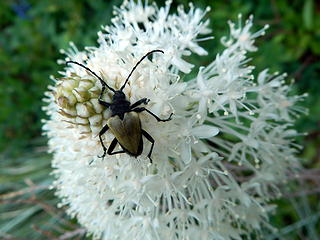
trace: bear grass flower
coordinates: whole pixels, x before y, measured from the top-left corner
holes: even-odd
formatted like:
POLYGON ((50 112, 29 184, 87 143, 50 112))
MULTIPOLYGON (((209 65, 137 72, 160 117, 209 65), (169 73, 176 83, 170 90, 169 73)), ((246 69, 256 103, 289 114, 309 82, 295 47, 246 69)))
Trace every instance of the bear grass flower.
MULTIPOLYGON (((98 46, 79 51, 72 42, 68 51, 62 51, 66 56, 64 60, 58 60, 61 65, 71 60, 81 63, 96 73, 112 88, 119 89, 137 62, 149 51, 160 49, 164 54, 154 53, 150 59, 146 59, 136 68, 123 91, 131 104, 143 98, 151 99, 145 107, 163 119, 174 113, 172 120, 164 123, 158 122, 151 116, 143 112, 139 114, 142 126, 155 140, 151 163, 147 157, 151 144, 144 140, 144 151, 137 159, 126 154, 108 155, 103 159, 98 157, 103 153, 98 134, 112 114, 98 102, 102 87, 97 78, 80 66, 73 64, 65 65, 60 78, 52 77, 54 85, 50 86, 45 99, 48 104, 44 109, 49 116, 43 128, 49 139, 49 148, 53 155, 52 165, 55 178, 53 185, 57 196, 61 198, 60 207, 65 206, 69 215, 76 218, 95 239, 224 239, 240 239, 252 236, 259 237, 263 229, 272 229, 268 222, 268 215, 275 207, 268 202, 281 194, 278 184, 286 179, 287 173, 296 171, 298 160, 295 155, 299 149, 292 140, 298 133, 291 128, 296 117, 305 110, 294 105, 305 96, 289 96, 290 86, 284 84, 286 74, 270 73, 267 69, 255 76, 247 54, 258 49, 254 44, 256 38, 264 34, 267 26, 256 32, 252 32, 253 18, 249 18, 242 27, 241 15, 238 23, 229 22, 230 35, 221 39, 225 48, 209 65, 200 67, 195 78, 185 82, 181 80, 183 75, 189 73, 194 66, 187 61, 189 54, 194 53, 200 56, 208 54, 198 43, 211 38, 208 20, 203 20, 209 8, 204 11, 196 8, 191 3, 187 11, 181 5, 175 14, 170 13, 171 1, 167 1, 163 7, 138 1, 125 1, 119 8, 115 8, 112 24, 98 33, 98 46)), ((109 131, 103 135, 104 145, 109 146, 114 137, 109 131)), ((111 102, 112 92, 107 91, 103 100, 111 102)))

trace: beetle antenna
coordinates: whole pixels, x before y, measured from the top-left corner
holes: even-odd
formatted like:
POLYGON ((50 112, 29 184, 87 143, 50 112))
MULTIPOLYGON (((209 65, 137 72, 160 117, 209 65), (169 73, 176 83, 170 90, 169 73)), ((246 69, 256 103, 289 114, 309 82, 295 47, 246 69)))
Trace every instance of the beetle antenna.
POLYGON ((102 85, 108 87, 111 91, 116 92, 114 89, 107 85, 107 83, 100 77, 94 72, 90 69, 82 64, 74 61, 67 61, 66 64, 72 63, 78 65, 82 67, 88 71, 92 74, 97 78, 99 79, 102 85))
POLYGON ((149 52, 142 57, 136 64, 131 71, 122 87, 121 86, 120 91, 122 91, 130 78, 132 74, 137 67, 146 57, 155 52, 160 52, 164 54, 165 53, 161 50, 153 50, 149 52))

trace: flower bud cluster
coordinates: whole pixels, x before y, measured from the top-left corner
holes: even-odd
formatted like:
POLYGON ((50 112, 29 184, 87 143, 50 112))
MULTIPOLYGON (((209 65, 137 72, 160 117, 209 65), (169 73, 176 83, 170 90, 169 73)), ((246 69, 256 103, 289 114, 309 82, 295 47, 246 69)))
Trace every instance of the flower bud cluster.
POLYGON ((58 80, 54 94, 55 101, 59 108, 60 108, 58 112, 63 118, 63 122, 64 121, 80 129, 81 134, 98 134, 103 125, 104 121, 103 120, 108 117, 103 115, 108 113, 104 108, 98 101, 101 91, 101 89, 97 83, 97 79, 90 77, 86 78, 80 77, 74 73, 69 77, 63 77, 58 80))

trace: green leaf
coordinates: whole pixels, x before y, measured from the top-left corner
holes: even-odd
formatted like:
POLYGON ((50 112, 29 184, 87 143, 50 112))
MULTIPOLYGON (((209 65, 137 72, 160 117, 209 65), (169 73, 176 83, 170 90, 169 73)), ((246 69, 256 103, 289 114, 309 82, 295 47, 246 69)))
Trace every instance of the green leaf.
POLYGON ((306 0, 303 9, 303 21, 306 28, 308 30, 312 29, 313 25, 313 14, 314 4, 313 0, 306 0))

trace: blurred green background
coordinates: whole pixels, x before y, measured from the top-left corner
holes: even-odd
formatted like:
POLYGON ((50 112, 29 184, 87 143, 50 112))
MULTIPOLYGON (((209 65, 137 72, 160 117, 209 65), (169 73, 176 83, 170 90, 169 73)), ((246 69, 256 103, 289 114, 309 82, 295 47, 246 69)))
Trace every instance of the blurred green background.
MULTIPOLYGON (((46 153, 46 138, 41 136, 41 119, 46 118, 45 114, 41 111, 43 94, 50 82, 49 75, 56 75, 64 67, 56 63, 61 56, 58 49, 67 49, 71 40, 81 49, 85 46, 96 45, 97 32, 101 25, 110 24, 113 6, 119 6, 122 1, 116 0, 111 1, 95 0, 91 1, 79 0, 1 0, 0 9, 0 151, 0 239, 87 239, 81 226, 66 216, 63 210, 56 207, 58 201, 48 187, 52 180, 50 165, 50 155, 46 153)), ((309 97, 301 105, 309 108, 310 114, 299 119, 296 126, 299 131, 310 133, 296 141, 305 147, 301 154, 304 170, 299 178, 290 182, 290 192, 286 193, 283 198, 275 202, 279 206, 275 215, 271 217, 272 224, 280 229, 278 233, 266 235, 265 239, 307 239, 316 240, 320 239, 320 203, 319 199, 320 185, 320 56, 320 2, 316 0, 263 0, 259 1, 249 0, 201 0, 193 2, 197 7, 204 8, 209 5, 213 9, 206 16, 210 19, 215 39, 202 43, 209 51, 209 56, 203 57, 192 56, 192 62, 198 66, 208 64, 221 49, 220 37, 228 33, 227 19, 236 21, 239 12, 246 18, 252 13, 255 17, 255 28, 259 30, 265 23, 270 25, 266 35, 257 41, 259 51, 253 54, 253 64, 257 66, 256 72, 268 67, 271 71, 288 72, 288 81, 294 78, 296 82, 293 90, 294 94, 309 93, 309 97)), ((187 7, 189 0, 174 0, 173 9, 180 3, 187 7)), ((157 1, 159 5, 163 5, 163 1, 157 1)))

